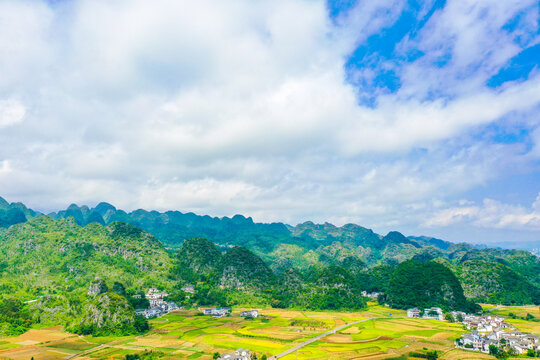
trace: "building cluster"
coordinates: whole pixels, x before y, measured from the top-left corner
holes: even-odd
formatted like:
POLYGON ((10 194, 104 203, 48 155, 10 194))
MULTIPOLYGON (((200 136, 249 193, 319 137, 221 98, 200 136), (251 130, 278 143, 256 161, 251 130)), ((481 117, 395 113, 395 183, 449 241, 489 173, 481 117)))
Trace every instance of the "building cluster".
POLYGON ((233 353, 226 353, 221 355, 219 359, 222 360, 251 360, 252 358, 251 352, 247 349, 238 349, 233 353))
POLYGON ((362 291, 361 294, 362 296, 370 298, 376 300, 378 299, 379 295, 380 295, 384 294, 381 292, 375 292, 369 293, 366 291, 362 291))
POLYGON ((407 317, 412 318, 420 318, 429 319, 444 320, 444 315, 442 309, 437 307, 433 307, 431 308, 427 308, 423 310, 416 308, 408 309, 407 312, 407 317))
POLYGON ((241 317, 246 317, 257 318, 259 314, 258 311, 259 310, 245 310, 247 311, 242 311, 240 314, 241 317))
POLYGON ((517 331, 507 323, 503 317, 467 314, 460 312, 451 312, 455 319, 462 318, 462 324, 473 331, 464 335, 456 342, 456 346, 461 348, 485 353, 489 353, 489 349, 491 345, 511 351, 517 354, 525 354, 529 349, 536 352, 540 350, 540 336, 532 334, 527 334, 517 331))
POLYGON ((222 317, 227 315, 230 314, 231 310, 230 308, 210 308, 208 309, 203 309, 203 314, 215 317, 222 317))
POLYGON ((193 285, 187 285, 183 287, 182 286, 181 290, 186 293, 190 294, 194 294, 195 293, 195 289, 193 285))
POLYGON ((462 312, 452 312, 454 319, 462 319, 461 323, 467 327, 467 329, 476 329, 479 333, 484 334, 494 331, 504 331, 505 328, 511 327, 505 323, 505 318, 501 317, 485 315, 478 315, 466 314, 462 312))
MULTIPOLYGON (((148 299, 150 307, 147 309, 137 309, 136 313, 145 317, 148 319, 158 317, 174 310, 181 309, 177 304, 173 302, 169 302, 164 299, 168 294, 159 290, 155 288, 150 288, 146 294, 145 293, 145 298, 148 299)), ((133 295, 133 297, 138 298, 142 297, 139 295, 133 295)))
POLYGON ((474 330, 467 334, 465 334, 457 341, 456 346, 465 349, 489 353, 490 344, 499 348, 510 349, 514 354, 525 354, 529 349, 536 352, 540 351, 540 336, 532 334, 527 334, 516 331, 504 332, 506 331, 500 329, 484 334, 480 333, 478 330, 474 330))

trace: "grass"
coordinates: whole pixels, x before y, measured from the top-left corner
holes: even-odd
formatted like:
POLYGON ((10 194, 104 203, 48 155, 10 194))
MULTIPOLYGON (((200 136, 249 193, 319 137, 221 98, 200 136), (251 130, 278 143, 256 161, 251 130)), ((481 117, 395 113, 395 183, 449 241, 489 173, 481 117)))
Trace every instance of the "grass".
POLYGON ((495 315, 509 316, 510 313, 512 313, 519 317, 526 317, 527 313, 533 315, 535 318, 540 319, 540 306, 525 306, 521 307, 509 306, 505 306, 491 312, 495 315))
MULTIPOLYGON (((128 354, 149 350, 163 352, 163 360, 190 359, 210 360, 214 352, 227 352, 240 348, 247 348, 260 354, 275 355, 317 335, 344 324, 373 317, 377 318, 346 327, 337 333, 323 338, 283 358, 285 360, 302 359, 383 359, 388 358, 405 359, 410 351, 420 351, 424 348, 440 351, 440 359, 489 359, 481 354, 455 349, 452 342, 465 331, 460 325, 433 320, 403 318, 406 312, 387 308, 371 303, 367 310, 359 312, 334 312, 270 309, 258 309, 265 317, 249 320, 236 316, 217 318, 205 316, 196 316, 194 311, 179 311, 151 322, 152 330, 143 336, 109 337, 80 337, 53 329, 32 330, 16 338, 0 339, 0 358, 20 359, 33 357, 37 360, 53 360, 94 348, 102 344, 106 345, 85 355, 86 359, 112 359, 121 360, 128 354)), ((540 323, 516 319, 508 321, 525 331, 540 334, 540 323)), ((536 316, 535 308, 499 308, 496 312, 530 313, 536 316)))

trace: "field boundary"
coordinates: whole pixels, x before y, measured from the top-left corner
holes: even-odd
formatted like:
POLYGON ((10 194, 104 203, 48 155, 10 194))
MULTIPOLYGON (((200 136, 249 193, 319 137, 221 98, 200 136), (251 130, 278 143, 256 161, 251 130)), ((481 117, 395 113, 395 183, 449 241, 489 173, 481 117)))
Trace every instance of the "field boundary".
POLYGON ((403 317, 372 317, 341 325, 337 327, 322 334, 318 335, 295 346, 279 354, 269 357, 269 360, 276 360, 292 353, 306 346, 323 338, 333 334, 346 328, 364 322, 377 319, 394 319, 405 318, 403 317))

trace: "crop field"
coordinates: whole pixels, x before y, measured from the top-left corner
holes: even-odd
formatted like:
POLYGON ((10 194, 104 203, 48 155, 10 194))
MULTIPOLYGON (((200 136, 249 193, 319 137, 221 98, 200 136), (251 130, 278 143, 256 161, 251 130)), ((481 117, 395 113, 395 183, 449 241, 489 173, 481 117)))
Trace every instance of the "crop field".
POLYGON ((507 306, 499 307, 491 312, 494 314, 504 316, 507 318, 507 322, 515 327, 522 332, 540 334, 540 306, 523 306, 519 307, 507 306), (535 317, 535 321, 527 321, 523 319, 529 314, 535 317), (511 318, 512 314, 513 316, 518 318, 511 318))
MULTIPOLYGON (((153 351, 163 360, 188 359, 211 359, 214 352, 226 352, 239 348, 247 348, 259 354, 275 355, 316 336, 343 325, 343 329, 308 345, 281 359, 369 359, 406 358, 401 356, 413 352, 421 352, 427 349, 440 351, 440 359, 494 359, 487 355, 455 349, 452 342, 465 331, 461 325, 433 320, 405 319, 405 312, 372 304, 365 312, 321 312, 274 309, 259 309, 262 316, 256 319, 245 319, 237 316, 242 309, 233 309, 232 317, 216 318, 199 315, 197 311, 179 311, 151 321, 152 331, 140 336, 110 337, 80 336, 64 332, 60 328, 34 329, 20 336, 0 339, 0 359, 33 360, 72 359, 80 360, 123 359, 125 355, 146 351, 153 351), (349 326, 345 325, 361 320, 366 320, 349 326)), ((523 330, 539 333, 537 322, 515 319, 523 330)), ((511 308, 516 314, 523 308, 511 308)), ((510 311, 504 307, 495 311, 510 311)))
POLYGON ((540 306, 523 306, 519 307, 515 306, 516 307, 510 306, 503 306, 496 309, 498 310, 493 310, 492 313, 505 316, 509 316, 512 313, 520 317, 524 317, 528 314, 530 314, 539 319, 540 319, 540 306))

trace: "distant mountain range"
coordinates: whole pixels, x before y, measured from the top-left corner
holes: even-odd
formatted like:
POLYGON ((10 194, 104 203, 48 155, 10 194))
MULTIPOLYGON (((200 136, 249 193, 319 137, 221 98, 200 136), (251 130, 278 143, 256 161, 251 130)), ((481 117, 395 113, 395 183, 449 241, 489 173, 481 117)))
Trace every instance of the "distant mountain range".
MULTIPOLYGON (((72 218, 73 222, 82 227, 98 224, 109 227, 118 223, 127 223, 144 230, 156 237, 170 253, 177 251, 188 238, 206 238, 222 254, 237 246, 247 249, 263 261, 275 276, 291 276, 291 269, 308 278, 314 273, 321 274, 326 269, 345 269, 367 290, 388 292, 389 277, 398 264, 411 259, 418 263, 436 262, 451 270, 459 280, 466 297, 474 301, 520 304, 536 302, 540 287, 540 259, 527 251, 480 248, 464 243, 458 244, 430 237, 407 237, 395 230, 383 236, 359 225, 349 224, 339 227, 328 223, 318 224, 307 222, 293 226, 280 223, 255 223, 251 218, 238 215, 220 218, 173 211, 165 212, 138 210, 129 213, 103 202, 94 207, 71 205, 65 210, 47 215, 51 218, 57 220, 72 218)), ((10 204, 0 197, 0 227, 8 227, 43 215, 19 203, 10 204)), ((231 284, 242 278, 234 274, 219 275, 231 284)))

